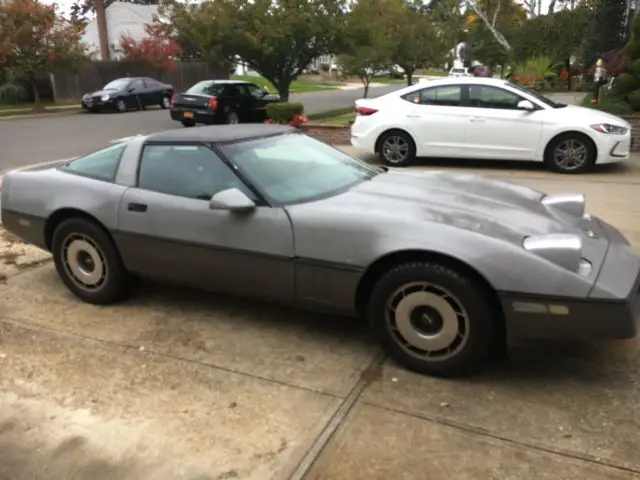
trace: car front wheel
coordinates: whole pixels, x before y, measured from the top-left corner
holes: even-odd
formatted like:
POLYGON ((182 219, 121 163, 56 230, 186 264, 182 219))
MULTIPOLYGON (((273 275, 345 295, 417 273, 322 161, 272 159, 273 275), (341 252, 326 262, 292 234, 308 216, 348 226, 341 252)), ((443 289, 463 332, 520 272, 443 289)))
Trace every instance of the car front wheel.
POLYGON ((416 262, 398 265, 382 276, 373 289, 368 306, 368 318, 373 332, 389 356, 405 368, 424 374, 442 377, 453 377, 471 374, 487 359, 499 314, 484 289, 476 287, 476 282, 449 266, 427 262, 416 262))
POLYGON ((126 102, 122 99, 120 99, 116 101, 116 108, 119 113, 124 113, 127 111, 127 107, 126 102))
POLYGON ((596 149, 592 141, 587 137, 581 134, 568 133, 559 136, 552 140, 545 152, 545 163, 550 170, 559 173, 581 173, 589 169, 594 165, 597 154, 596 149))
POLYGON ((72 293, 85 302, 99 305, 112 304, 125 298, 130 290, 130 279, 117 250, 107 233, 99 226, 92 222, 79 218, 70 218, 62 222, 54 231, 51 248, 57 272, 61 279, 72 293))
POLYGON ((384 134, 379 143, 378 152, 381 160, 386 164, 391 166, 400 167, 408 166, 414 162, 416 155, 416 148, 412 138, 407 133, 400 131, 392 131, 384 134))

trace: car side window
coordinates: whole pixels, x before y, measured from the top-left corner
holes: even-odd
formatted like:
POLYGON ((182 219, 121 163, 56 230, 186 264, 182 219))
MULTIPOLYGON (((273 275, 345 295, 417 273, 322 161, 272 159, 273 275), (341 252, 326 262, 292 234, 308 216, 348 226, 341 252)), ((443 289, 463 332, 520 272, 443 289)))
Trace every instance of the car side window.
POLYGON ((64 171, 100 180, 111 182, 115 180, 121 157, 126 147, 126 144, 120 143, 108 147, 72 161, 59 168, 64 171))
POLYGON ((516 110, 518 104, 523 98, 516 94, 501 88, 482 85, 471 85, 469 88, 469 106, 477 108, 503 109, 516 110))
POLYGON ((462 106, 462 90, 460 85, 446 85, 445 86, 425 88, 417 91, 412 92, 403 96, 403 99, 412 103, 423 105, 446 106, 462 106))
POLYGON ((242 92, 240 90, 237 85, 227 85, 224 92, 227 96, 231 97, 235 97, 240 96, 242 92))
POLYGON ((159 82, 153 79, 149 78, 145 78, 144 81, 145 85, 149 88, 158 88, 161 86, 159 82))
POLYGON ((250 198, 255 201, 255 195, 219 157, 216 153, 207 147, 196 145, 146 145, 143 150, 140 161, 138 176, 138 187, 146 190, 193 199, 210 200, 213 195, 230 188, 238 188, 250 198))
POLYGON ((261 98, 264 96, 264 92, 258 85, 252 84, 248 84, 247 83, 246 88, 249 94, 255 98, 261 98))
POLYGON ((139 79, 134 79, 129 86, 129 88, 132 88, 137 90, 144 89, 145 87, 143 82, 139 79))

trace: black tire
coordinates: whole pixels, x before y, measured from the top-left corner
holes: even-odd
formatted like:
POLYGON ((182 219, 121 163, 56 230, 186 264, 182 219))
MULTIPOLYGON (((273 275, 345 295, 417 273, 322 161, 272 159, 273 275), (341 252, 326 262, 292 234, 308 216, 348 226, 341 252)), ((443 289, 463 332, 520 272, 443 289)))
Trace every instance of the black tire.
POLYGON ((441 377, 457 377, 475 373, 488 357, 489 350, 495 340, 500 313, 494 305, 486 289, 477 287, 477 282, 454 269, 437 263, 417 262, 398 265, 382 276, 373 288, 367 310, 368 319, 373 333, 389 356, 402 366, 418 373, 441 377), (433 356, 424 356, 428 350, 433 356), (428 342, 432 350, 425 349, 428 342), (389 309, 388 305, 394 305, 393 310, 389 309), (417 348, 421 342, 423 350, 417 348))
POLYGON ((108 234, 99 226, 93 222, 78 217, 65 220, 54 230, 52 241, 52 251, 57 272, 60 277, 67 287, 75 296, 88 303, 99 305, 112 304, 124 300, 131 292, 131 279, 121 260, 120 255, 108 234), (90 266, 84 270, 90 272, 82 277, 87 281, 85 288, 80 285, 81 281, 74 274, 74 264, 80 265, 90 266), (99 260, 104 267, 103 275, 99 275, 99 260), (94 255, 98 255, 98 261, 86 260, 88 258, 93 259, 94 255), (78 252, 75 256, 71 257, 73 251, 78 252), (83 254, 85 260, 80 259, 83 254), (93 280, 98 277, 102 280, 93 280), (88 278, 95 274, 94 278, 88 278))
POLYGON ((544 160, 548 169, 557 173, 573 174, 582 173, 592 168, 595 163, 597 155, 596 148, 592 140, 585 135, 578 133, 568 133, 560 135, 552 140, 545 149, 544 160), (575 152, 576 156, 563 161, 563 158, 568 158, 560 153, 563 149, 575 152), (584 155, 579 154, 584 151, 584 155))
POLYGON ((239 115, 236 110, 232 109, 228 109, 225 115, 225 119, 224 123, 227 124, 239 124, 240 120, 239 115))
POLYGON ((183 126, 189 128, 189 127, 193 127, 195 126, 195 122, 191 121, 183 120, 181 122, 183 126))
POLYGON ((170 108, 171 98, 169 95, 163 95, 162 100, 161 98, 160 106, 162 109, 166 109, 170 108))
POLYGON ((405 167, 414 163, 416 158, 416 146, 411 136, 405 132, 397 130, 393 130, 382 135, 378 142, 378 154, 382 162, 389 166, 398 167, 405 167))

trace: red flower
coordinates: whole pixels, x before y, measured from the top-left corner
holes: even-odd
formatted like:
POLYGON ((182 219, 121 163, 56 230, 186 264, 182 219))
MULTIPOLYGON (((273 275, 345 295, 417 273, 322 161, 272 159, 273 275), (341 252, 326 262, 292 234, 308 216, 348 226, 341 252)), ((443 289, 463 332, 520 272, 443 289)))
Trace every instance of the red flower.
POLYGON ((274 124, 273 120, 271 119, 267 119, 263 122, 266 124, 274 124))
POLYGON ((560 74, 560 78, 563 80, 568 80, 569 76, 569 72, 567 70, 563 69, 560 74))

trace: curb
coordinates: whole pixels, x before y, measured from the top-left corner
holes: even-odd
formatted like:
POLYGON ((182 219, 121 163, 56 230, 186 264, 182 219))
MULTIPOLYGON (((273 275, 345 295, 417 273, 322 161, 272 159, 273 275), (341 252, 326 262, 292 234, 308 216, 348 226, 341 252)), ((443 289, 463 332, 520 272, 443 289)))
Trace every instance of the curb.
POLYGON ((82 109, 67 109, 71 111, 52 111, 49 113, 20 114, 8 115, 4 116, 0 116, 0 121, 11 121, 25 119, 30 119, 47 118, 74 115, 78 114, 83 113, 82 109))

